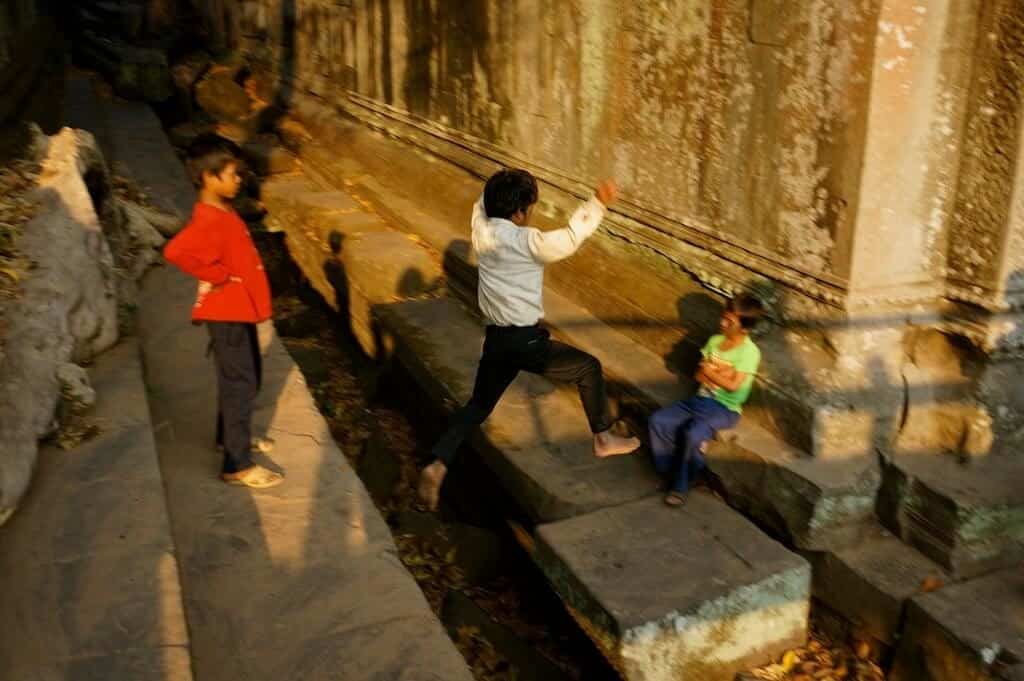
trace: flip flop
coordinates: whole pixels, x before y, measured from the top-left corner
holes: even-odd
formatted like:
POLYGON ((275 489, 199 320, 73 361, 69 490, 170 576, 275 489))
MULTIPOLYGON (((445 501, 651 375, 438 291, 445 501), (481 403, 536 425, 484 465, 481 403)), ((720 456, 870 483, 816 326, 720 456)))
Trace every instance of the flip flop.
MULTIPOLYGON (((250 451, 266 454, 274 450, 275 441, 270 438, 257 436, 252 438, 250 445, 250 451)), ((217 444, 216 449, 217 453, 224 453, 224 444, 217 444)))
POLYGON ((685 504, 686 500, 686 496, 683 492, 673 491, 667 494, 664 498, 664 503, 671 507, 679 507, 685 504))
POLYGON ((276 486, 282 483, 284 479, 282 475, 258 465, 254 465, 242 471, 234 473, 223 473, 221 477, 223 481, 230 485, 249 487, 255 489, 264 489, 276 486))

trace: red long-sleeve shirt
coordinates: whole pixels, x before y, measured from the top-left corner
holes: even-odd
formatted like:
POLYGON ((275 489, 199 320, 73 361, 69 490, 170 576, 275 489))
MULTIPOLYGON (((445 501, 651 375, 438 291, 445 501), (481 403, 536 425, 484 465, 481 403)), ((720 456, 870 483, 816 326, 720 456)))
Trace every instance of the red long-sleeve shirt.
POLYGON ((184 272, 200 280, 213 284, 214 288, 195 303, 191 318, 196 321, 224 321, 256 323, 271 318, 271 299, 270 288, 260 256, 243 221, 234 211, 226 211, 206 203, 196 203, 190 222, 164 248, 164 257, 184 272))

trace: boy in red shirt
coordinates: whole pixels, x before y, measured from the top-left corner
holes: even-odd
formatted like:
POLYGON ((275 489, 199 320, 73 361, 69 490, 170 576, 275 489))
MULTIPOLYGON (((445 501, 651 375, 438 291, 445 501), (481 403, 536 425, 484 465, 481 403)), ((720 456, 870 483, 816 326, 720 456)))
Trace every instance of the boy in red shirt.
POLYGON ((260 488, 274 487, 283 481, 282 475, 255 464, 252 459, 251 415, 261 380, 261 357, 258 344, 256 324, 271 318, 271 294, 264 267, 246 226, 230 204, 241 187, 238 159, 225 144, 199 139, 190 151, 187 165, 190 177, 200 192, 190 223, 164 247, 164 255, 167 260, 200 282, 196 301, 192 311, 192 322, 205 324, 210 336, 210 347, 215 358, 218 386, 217 446, 223 448, 224 456, 221 478, 229 484, 260 488))

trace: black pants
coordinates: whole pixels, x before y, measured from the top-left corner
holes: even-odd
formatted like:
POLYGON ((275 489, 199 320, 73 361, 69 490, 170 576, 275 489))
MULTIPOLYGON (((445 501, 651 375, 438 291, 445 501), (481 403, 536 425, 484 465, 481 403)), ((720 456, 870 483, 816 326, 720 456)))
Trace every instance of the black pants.
POLYGON ((223 473, 231 473, 243 470, 253 465, 251 453, 251 421, 254 402, 261 384, 262 368, 256 325, 251 323, 229 322, 206 322, 210 338, 210 347, 215 359, 218 387, 217 436, 216 444, 224 447, 223 473))
POLYGON ((473 393, 469 402, 454 413, 448 429, 432 450, 434 457, 449 465, 453 462, 458 448, 470 433, 472 428, 480 425, 491 413, 502 395, 521 370, 538 374, 554 380, 573 383, 577 386, 592 432, 597 434, 611 427, 601 362, 589 354, 565 344, 551 340, 547 331, 539 327, 507 327, 489 326, 476 376, 473 393))

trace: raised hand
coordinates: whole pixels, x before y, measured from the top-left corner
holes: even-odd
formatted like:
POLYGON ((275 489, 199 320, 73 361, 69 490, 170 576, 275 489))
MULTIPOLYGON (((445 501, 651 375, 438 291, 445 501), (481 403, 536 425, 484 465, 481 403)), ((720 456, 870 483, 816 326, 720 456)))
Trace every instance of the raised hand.
POLYGON ((617 185, 614 180, 608 179, 600 183, 597 188, 595 193, 598 200, 607 207, 616 200, 618 195, 619 190, 617 185))

